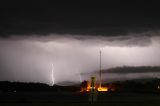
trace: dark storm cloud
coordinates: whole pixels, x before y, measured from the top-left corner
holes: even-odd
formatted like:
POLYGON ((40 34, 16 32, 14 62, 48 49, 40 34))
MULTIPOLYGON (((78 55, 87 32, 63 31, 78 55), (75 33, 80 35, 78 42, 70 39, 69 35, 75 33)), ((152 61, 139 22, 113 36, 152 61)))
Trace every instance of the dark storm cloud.
POLYGON ((145 66, 140 66, 142 67, 121 67, 113 68, 106 70, 102 70, 102 73, 106 73, 119 74, 131 74, 138 73, 136 74, 141 73, 160 73, 160 67, 151 67, 147 66, 149 67, 145 66))
MULTIPOLYGON (((137 67, 129 66, 122 66, 120 67, 116 67, 102 70, 102 75, 103 75, 102 77, 103 81, 107 81, 108 82, 117 80, 116 81, 126 80, 133 79, 143 79, 147 78, 145 79, 152 78, 159 78, 160 72, 160 67, 158 66, 135 66, 137 67)), ((95 72, 85 73, 81 73, 81 75, 86 76, 93 75, 97 75, 95 76, 99 77, 98 74, 99 76, 99 71, 93 71, 95 72)))
POLYGON ((21 1, 19 0, 9 1, 8 0, 1 3, 0 12, 1 10, 0 27, 0 36, 6 37, 12 35, 31 35, 35 34, 41 36, 52 34, 56 34, 63 35, 67 34, 76 35, 96 35, 96 36, 100 35, 107 36, 128 35, 128 33, 142 33, 148 31, 154 31, 159 30, 160 23, 158 7, 153 4, 149 2, 142 3, 138 2, 124 2, 126 3, 120 2, 110 2, 102 4, 103 3, 55 3, 51 1, 47 0, 43 1, 21 1))
MULTIPOLYGON (((160 67, 154 66, 155 67, 143 66, 145 67, 139 66, 141 67, 119 67, 111 68, 106 70, 102 70, 102 74, 115 74, 119 75, 122 74, 122 75, 129 74, 137 74, 152 73, 160 73, 160 67)), ((93 73, 81 73, 82 75, 86 75, 93 74, 93 73)), ((99 72, 100 71, 96 71, 96 73, 95 71, 94 74, 98 74, 99 72)))

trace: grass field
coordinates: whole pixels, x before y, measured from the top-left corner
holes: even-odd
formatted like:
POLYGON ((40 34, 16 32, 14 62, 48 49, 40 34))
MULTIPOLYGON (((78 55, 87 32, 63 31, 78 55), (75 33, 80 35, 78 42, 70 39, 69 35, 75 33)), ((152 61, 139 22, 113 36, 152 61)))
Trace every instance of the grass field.
POLYGON ((106 102, 104 103, 91 103, 93 104, 89 103, 0 103, 0 106, 159 106, 160 104, 160 102, 114 102, 110 103, 112 102, 106 103, 106 102))
POLYGON ((104 93, 98 94, 98 99, 96 102, 92 103, 88 101, 89 96, 88 94, 74 93, 60 93, 38 92, 24 92, 22 93, 1 93, 0 96, 0 106, 90 106, 88 105, 95 106, 136 106, 159 106, 160 104, 160 95, 158 94, 148 94, 130 93, 104 93))

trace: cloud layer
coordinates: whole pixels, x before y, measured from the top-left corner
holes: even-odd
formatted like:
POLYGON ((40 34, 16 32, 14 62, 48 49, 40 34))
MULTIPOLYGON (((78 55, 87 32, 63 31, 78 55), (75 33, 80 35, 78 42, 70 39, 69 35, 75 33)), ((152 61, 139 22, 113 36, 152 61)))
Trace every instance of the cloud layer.
MULTIPOLYGON (((148 32, 144 33, 134 34, 132 33, 127 36, 120 35, 116 37, 114 36, 112 37, 96 36, 66 35, 60 36, 57 34, 53 34, 45 36, 39 36, 33 35, 25 36, 27 35, 17 36, 11 36, 8 38, 0 38, 0 68, 1 74, 0 80, 18 81, 31 82, 41 82, 46 83, 52 85, 52 70, 54 70, 54 82, 57 83, 65 82, 66 81, 81 82, 81 81, 89 78, 91 74, 85 75, 81 73, 91 73, 99 69, 99 50, 102 49, 102 68, 107 69, 112 67, 123 66, 125 65, 130 66, 160 66, 160 61, 159 57, 160 51, 160 37, 158 36, 159 32, 148 32), (54 69, 51 68, 53 63, 54 69), (147 36, 151 34, 153 36, 147 36)), ((110 74, 106 74, 103 79, 107 78, 114 79, 119 79, 119 75, 110 74)), ((130 75, 131 76, 126 78, 136 78, 137 75, 130 75)), ((139 77, 143 77, 146 72, 145 72, 138 75, 139 77)), ((153 75, 149 74, 149 75, 154 77, 153 75)), ((125 77, 122 74, 121 77, 125 77)))

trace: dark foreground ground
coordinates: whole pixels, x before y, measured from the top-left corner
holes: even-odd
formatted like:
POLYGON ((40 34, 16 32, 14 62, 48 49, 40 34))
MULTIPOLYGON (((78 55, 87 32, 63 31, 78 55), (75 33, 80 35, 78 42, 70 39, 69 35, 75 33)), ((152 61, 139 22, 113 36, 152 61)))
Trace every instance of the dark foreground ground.
POLYGON ((57 92, 59 93, 45 92, 22 92, 20 93, 16 92, 12 92, 10 93, 0 93, 0 106, 90 106, 88 105, 97 106, 138 106, 159 106, 160 104, 160 94, 142 93, 104 93, 98 94, 98 98, 96 102, 93 103, 89 102, 89 94, 75 93, 57 92))

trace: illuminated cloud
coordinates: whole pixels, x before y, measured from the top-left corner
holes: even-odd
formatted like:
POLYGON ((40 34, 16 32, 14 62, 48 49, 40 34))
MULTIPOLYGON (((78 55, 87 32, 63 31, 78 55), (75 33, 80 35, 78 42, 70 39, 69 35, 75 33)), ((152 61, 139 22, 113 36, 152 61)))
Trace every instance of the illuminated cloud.
MULTIPOLYGON (((0 43, 0 63, 1 75, 0 80, 18 81, 31 82, 41 82, 46 83, 52 85, 53 81, 51 73, 51 63, 55 64, 54 65, 54 83, 56 84, 68 81, 71 82, 78 82, 78 83, 82 80, 88 79, 90 75, 86 76, 80 73, 91 73, 99 69, 99 50, 102 49, 102 68, 107 69, 113 67, 122 66, 126 65, 127 66, 160 66, 160 61, 159 57, 160 51, 160 45, 159 41, 160 37, 156 36, 147 36, 143 33, 144 34, 140 34, 133 36, 133 34, 126 36, 110 37, 106 37, 102 36, 100 37, 92 36, 86 37, 78 35, 70 36, 72 35, 66 35, 69 37, 60 37, 56 34, 49 35, 44 37, 34 36, 11 36, 8 38, 1 38, 0 43), (144 35, 139 38, 138 35, 144 35)), ((115 80, 120 78, 112 74, 108 77, 109 74, 106 74, 103 79, 105 79, 105 76, 108 78, 110 77, 115 79, 115 80)), ((136 78, 138 75, 134 75, 126 78, 136 78)), ((141 74, 142 77, 145 73, 145 72, 141 74)), ((146 32, 147 34, 152 32, 146 32)))

